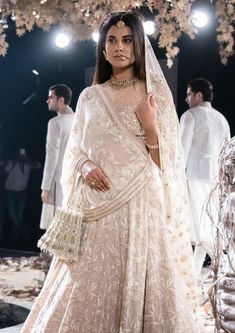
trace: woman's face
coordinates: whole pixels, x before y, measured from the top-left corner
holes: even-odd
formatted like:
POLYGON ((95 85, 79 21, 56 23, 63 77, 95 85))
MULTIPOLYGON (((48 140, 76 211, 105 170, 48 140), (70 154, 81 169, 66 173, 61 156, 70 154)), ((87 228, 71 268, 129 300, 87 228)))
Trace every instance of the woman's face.
POLYGON ((107 55, 107 59, 112 66, 114 71, 115 69, 122 70, 132 67, 135 61, 134 47, 133 40, 133 35, 131 27, 126 26, 119 28, 114 25, 109 29, 106 37, 105 46, 106 53, 107 55))

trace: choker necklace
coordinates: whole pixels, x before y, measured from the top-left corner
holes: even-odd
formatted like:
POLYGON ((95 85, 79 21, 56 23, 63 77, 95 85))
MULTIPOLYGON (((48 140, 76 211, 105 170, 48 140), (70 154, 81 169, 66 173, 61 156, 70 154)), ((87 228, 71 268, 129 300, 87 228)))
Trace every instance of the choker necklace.
POLYGON ((135 78, 119 80, 115 78, 112 75, 109 82, 109 83, 111 87, 115 88, 119 88, 120 89, 132 86, 134 86, 134 85, 137 81, 137 79, 135 78))

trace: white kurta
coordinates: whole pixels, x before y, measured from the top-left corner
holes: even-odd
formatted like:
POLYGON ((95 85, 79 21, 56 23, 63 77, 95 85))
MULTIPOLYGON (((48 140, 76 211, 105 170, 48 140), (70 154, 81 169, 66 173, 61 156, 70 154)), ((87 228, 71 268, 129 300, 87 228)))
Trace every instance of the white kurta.
POLYGON ((69 108, 67 108, 66 113, 59 113, 56 117, 51 119, 48 124, 48 127, 46 143, 46 156, 43 174, 41 189, 49 192, 49 197, 52 203, 53 204, 43 204, 41 216, 40 227, 42 229, 47 229, 53 218, 54 212, 56 206, 61 206, 63 196, 60 181, 62 169, 62 165, 65 151, 67 144, 73 121, 74 115, 73 111, 69 108))
POLYGON ((230 131, 228 123, 224 116, 212 107, 210 102, 204 102, 198 106, 190 109, 181 116, 180 123, 180 132, 185 155, 186 169, 186 173, 188 184, 192 215, 191 232, 191 238, 193 243, 202 243, 209 253, 211 245, 211 223, 205 212, 206 201, 209 193, 218 174, 218 159, 220 150, 225 139, 230 139, 230 131))

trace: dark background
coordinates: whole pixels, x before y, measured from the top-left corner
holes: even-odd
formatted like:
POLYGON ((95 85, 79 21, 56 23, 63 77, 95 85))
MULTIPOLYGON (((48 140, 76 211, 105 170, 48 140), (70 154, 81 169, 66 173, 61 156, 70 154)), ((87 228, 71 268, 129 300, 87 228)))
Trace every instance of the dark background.
MULTIPOLYGON (((8 158, 15 149, 22 147, 26 148, 29 157, 42 163, 42 169, 32 171, 30 178, 28 190, 28 198, 25 213, 25 223, 28 227, 29 235, 28 240, 21 247, 26 250, 36 250, 37 240, 42 233, 39 229, 39 224, 41 208, 40 190, 45 152, 45 143, 48 119, 55 115, 49 113, 46 105, 48 87, 57 83, 67 83, 73 91, 72 107, 74 110, 79 95, 85 86, 85 69, 95 65, 95 54, 96 42, 90 41, 73 43, 66 49, 58 49, 54 44, 54 37, 57 29, 53 28, 48 34, 37 29, 21 38, 16 37, 14 30, 9 30, 6 35, 10 45, 6 57, 0 57, 0 143, 3 148, 3 157, 8 158), (38 78, 32 73, 32 69, 36 69, 40 74, 38 78), (23 106, 23 102, 33 93, 33 97, 23 106)), ((230 58, 227 67, 221 64, 218 52, 218 46, 216 42, 215 27, 212 23, 209 27, 202 29, 193 41, 185 35, 179 40, 180 53, 177 59, 178 70, 176 79, 177 87, 177 111, 179 116, 188 108, 185 102, 186 86, 188 81, 197 77, 204 77, 211 81, 214 87, 215 94, 213 106, 226 116, 231 128, 231 135, 235 133, 234 106, 235 82, 234 78, 235 68, 235 58, 230 58)), ((5 209, 1 215, 4 225, 0 246, 8 247, 8 237, 11 230, 11 225, 5 209)), ((151 39, 152 44, 159 59, 164 58, 164 52, 158 49, 156 41, 151 39)))

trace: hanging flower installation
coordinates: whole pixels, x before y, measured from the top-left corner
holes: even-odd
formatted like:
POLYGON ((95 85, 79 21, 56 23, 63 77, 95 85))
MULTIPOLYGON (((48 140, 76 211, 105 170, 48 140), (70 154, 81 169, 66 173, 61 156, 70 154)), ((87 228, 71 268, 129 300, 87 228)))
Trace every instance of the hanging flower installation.
MULTIPOLYGON (((179 52, 177 42, 183 32, 193 38, 195 37, 196 31, 190 19, 191 7, 196 0, 149 0, 141 1, 119 0, 118 4, 113 0, 68 0, 64 1, 60 0, 0 0, 0 55, 5 55, 8 47, 6 32, 4 30, 10 20, 15 21, 15 27, 17 35, 21 36, 30 31, 36 26, 48 31, 54 25, 62 25, 64 29, 69 31, 74 40, 84 40, 92 38, 92 33, 98 30, 101 21, 106 14, 112 11, 119 10, 137 9, 146 6, 153 15, 155 22, 157 32, 154 37, 157 39, 159 48, 165 48, 169 66, 171 66, 174 58, 179 52)), ((223 65, 227 63, 228 58, 234 54, 234 39, 233 39, 235 15, 235 0, 214 0, 213 3, 215 11, 215 16, 218 22, 217 34, 217 40, 219 44, 219 51, 223 65)))

